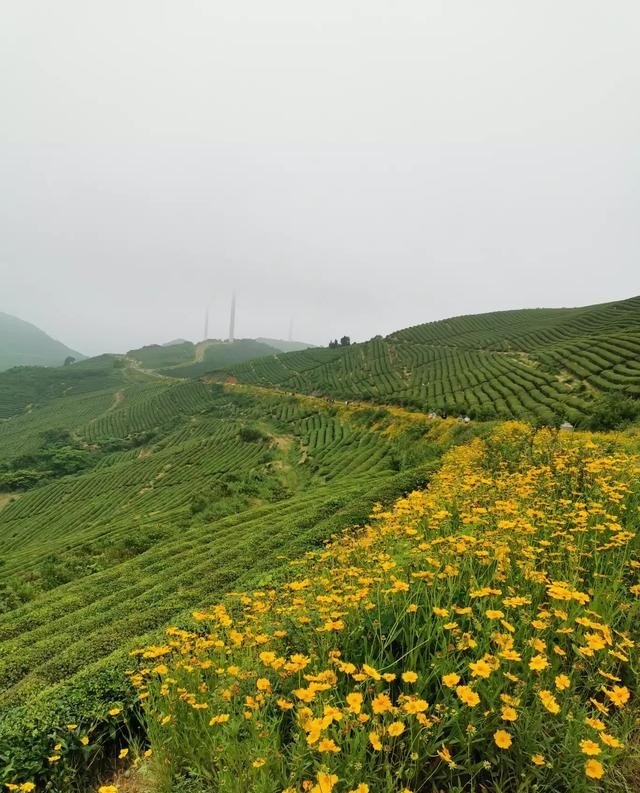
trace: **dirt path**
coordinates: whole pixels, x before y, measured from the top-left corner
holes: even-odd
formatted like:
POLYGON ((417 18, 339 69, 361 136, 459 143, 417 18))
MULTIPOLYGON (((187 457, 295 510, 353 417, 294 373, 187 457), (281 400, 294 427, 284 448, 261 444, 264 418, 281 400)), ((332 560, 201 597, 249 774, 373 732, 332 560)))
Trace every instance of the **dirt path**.
POLYGON ((240 390, 251 391, 281 396, 292 396, 299 401, 325 407, 334 407, 341 412, 350 413, 362 410, 383 410, 397 419, 402 419, 412 422, 428 420, 441 420, 439 416, 434 419, 426 412, 412 411, 398 406, 382 403, 372 403, 353 400, 344 400, 330 397, 306 394, 301 392, 293 392, 287 389, 282 389, 275 387, 260 386, 234 382, 225 381, 226 386, 240 390))
POLYGON ((123 401, 125 397, 124 389, 120 389, 122 390, 117 391, 114 395, 113 401, 107 412, 110 412, 116 409, 123 401))
POLYGON ((207 349, 216 344, 218 342, 210 341, 204 341, 196 344, 195 349, 195 355, 194 362, 199 363, 203 361, 207 349))

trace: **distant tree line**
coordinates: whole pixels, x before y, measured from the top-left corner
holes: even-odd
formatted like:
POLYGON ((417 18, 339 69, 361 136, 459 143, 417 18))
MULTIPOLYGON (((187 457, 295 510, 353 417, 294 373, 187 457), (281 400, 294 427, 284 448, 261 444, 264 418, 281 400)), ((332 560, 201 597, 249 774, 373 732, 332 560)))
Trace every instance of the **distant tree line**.
POLYGON ((351 342, 350 337, 345 335, 345 336, 341 337, 340 342, 336 339, 329 342, 329 348, 334 349, 336 348, 350 346, 351 342))

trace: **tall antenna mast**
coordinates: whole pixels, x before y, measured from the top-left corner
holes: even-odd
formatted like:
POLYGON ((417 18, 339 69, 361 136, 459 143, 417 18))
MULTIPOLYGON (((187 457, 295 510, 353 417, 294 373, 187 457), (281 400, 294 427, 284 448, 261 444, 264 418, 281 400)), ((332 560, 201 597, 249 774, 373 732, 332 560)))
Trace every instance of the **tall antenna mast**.
POLYGON ((203 340, 207 341, 208 337, 209 317, 209 307, 206 307, 205 312, 204 329, 204 333, 203 340))
POLYGON ((233 342, 235 334, 235 326, 236 304, 236 295, 234 290, 232 295, 231 308, 230 319, 229 338, 229 342, 233 342))

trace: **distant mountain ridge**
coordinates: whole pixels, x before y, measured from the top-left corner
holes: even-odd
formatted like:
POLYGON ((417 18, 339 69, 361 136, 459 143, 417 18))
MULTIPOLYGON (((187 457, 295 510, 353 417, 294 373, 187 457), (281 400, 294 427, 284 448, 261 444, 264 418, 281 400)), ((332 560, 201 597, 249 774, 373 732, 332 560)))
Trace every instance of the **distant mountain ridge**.
POLYGON ((265 344, 275 348, 281 352, 289 352, 300 351, 314 347, 315 345, 293 340, 285 340, 262 337, 257 337, 255 341, 265 344))
POLYGON ((55 339, 34 325, 15 316, 0 312, 0 372, 16 366, 61 366, 69 355, 79 360, 84 356, 55 339))

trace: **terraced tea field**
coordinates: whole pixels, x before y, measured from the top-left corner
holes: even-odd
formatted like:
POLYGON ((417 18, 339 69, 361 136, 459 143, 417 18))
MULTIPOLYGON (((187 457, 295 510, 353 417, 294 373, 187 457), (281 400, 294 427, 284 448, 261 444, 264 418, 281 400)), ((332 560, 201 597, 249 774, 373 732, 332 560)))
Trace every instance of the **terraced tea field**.
MULTIPOLYGON (((521 462, 523 481, 528 475, 521 448, 504 436, 493 418, 523 416, 540 424, 557 424, 564 417, 577 424, 592 422, 604 394, 618 393, 635 407, 640 391, 640 297, 620 303, 580 309, 503 312, 417 326, 355 346, 275 354, 236 365, 232 361, 199 380, 214 359, 193 345, 143 348, 123 356, 103 356, 59 369, 18 368, 0 375, 0 783, 36 784, 52 793, 86 789, 93 770, 141 729, 140 704, 124 672, 132 666, 131 649, 162 641, 162 630, 170 624, 193 631, 193 612, 238 589, 274 591, 290 574, 290 562, 305 565, 308 553, 339 532, 366 524, 375 502, 386 504, 430 480, 443 454, 458 446, 500 442, 500 455, 521 462), (469 413, 473 421, 428 417, 427 410, 447 414, 469 413)), ((598 458, 605 496, 616 502, 616 482, 606 477, 606 460, 598 458)), ((319 596, 318 603, 333 632, 342 615, 319 596)), ((626 438, 605 440, 625 451, 638 447, 631 430, 626 438)), ((559 461, 565 453, 556 433, 548 436, 559 461)), ((513 438, 529 438, 530 429, 520 426, 513 438)), ((625 476, 636 470, 636 457, 629 458, 625 476)), ((384 513, 393 532, 398 525, 392 513, 384 513)))
POLYGON ((576 309, 549 309, 510 311, 455 318, 413 327, 365 343, 337 349, 315 349, 257 360, 230 368, 233 375, 243 382, 309 393, 319 393, 343 399, 362 399, 448 413, 466 413, 476 418, 520 417, 540 423, 556 424, 565 419, 579 425, 588 421, 599 394, 619 390, 635 398, 640 397, 640 296, 626 301, 576 309))
POLYGON ((106 700, 128 698, 123 670, 129 665, 127 652, 171 620, 228 589, 277 577, 287 560, 303 553, 343 526, 364 521, 374 501, 392 498, 423 479, 440 449, 467 427, 424 420, 408 459, 402 458, 406 427, 389 414, 255 389, 162 378, 125 366, 109 389, 46 399, 2 424, 0 436, 4 460, 15 460, 22 435, 36 454, 44 428, 65 421, 76 444, 91 456, 92 465, 72 475, 53 477, 6 500, 0 513, 0 553, 3 575, 0 591, 0 755, 32 724, 45 733, 60 722, 103 718, 106 700))

